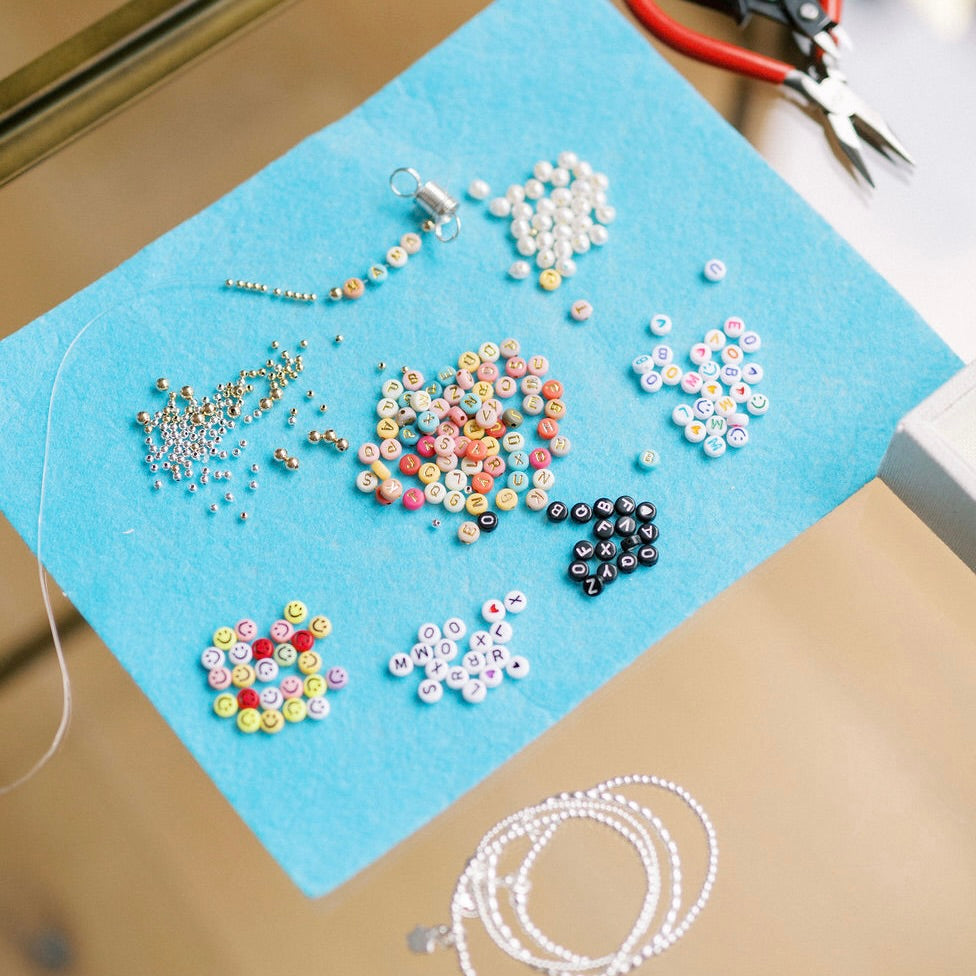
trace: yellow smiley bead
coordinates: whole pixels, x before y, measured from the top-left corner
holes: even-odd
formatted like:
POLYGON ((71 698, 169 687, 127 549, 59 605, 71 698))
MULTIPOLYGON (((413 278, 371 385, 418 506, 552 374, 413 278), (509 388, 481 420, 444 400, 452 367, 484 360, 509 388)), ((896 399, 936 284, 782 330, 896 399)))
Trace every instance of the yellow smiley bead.
POLYGON ((214 701, 213 706, 214 712, 222 718, 229 718, 234 716, 238 711, 239 706, 236 696, 228 693, 224 693, 217 696, 214 701))
POLYGON ((475 516, 480 515, 487 511, 489 506, 488 500, 486 496, 478 493, 473 493, 467 497, 465 504, 465 508, 468 513, 475 516))
POLYGON ((305 696, 310 699, 320 697, 326 694, 328 687, 326 679, 320 674, 316 673, 306 676, 303 687, 305 696))
POLYGON ((237 726, 240 731, 249 734, 256 732, 261 726, 261 718, 257 710, 253 708, 247 708, 238 712, 237 717, 237 726))
POLYGON ((317 639, 321 639, 330 635, 332 631, 331 621, 325 615, 317 615, 311 619, 308 625, 309 632, 317 639))
POLYGON ((559 288, 562 283, 562 275, 554 269, 550 268, 541 271, 539 277, 539 283, 542 288, 547 291, 553 291, 559 288))
POLYGON ((214 633, 212 640, 213 645, 222 650, 229 650, 232 645, 236 642, 237 636, 234 630, 229 627, 220 627, 214 633))
POLYGON ((284 607, 283 616, 285 620, 292 624, 300 624, 307 618, 308 612, 306 605, 300 601, 291 601, 284 607))
POLYGON ((502 488, 496 495, 495 500, 495 504, 498 509, 504 511, 509 511, 514 509, 518 504, 518 494, 512 488, 502 488))
POLYGON ((319 671, 322 666, 322 658, 317 652, 309 650, 300 654, 298 660, 298 668, 301 673, 305 675, 310 675, 319 671))
POLYGON ((305 719, 307 714, 307 708, 305 703, 300 697, 286 700, 282 707, 281 712, 286 721, 292 723, 296 723, 305 719))
POLYGON ((260 718, 260 727, 265 733, 272 734, 278 734, 284 727, 284 719, 282 713, 276 709, 269 709, 262 712, 260 718))
POLYGON ((254 668, 248 664, 236 665, 232 672, 232 682, 235 687, 240 688, 247 688, 253 686, 256 680, 256 673, 254 668))
POLYGON ((481 363, 480 357, 474 351, 465 351, 458 357, 458 368, 472 372, 476 370, 481 363))

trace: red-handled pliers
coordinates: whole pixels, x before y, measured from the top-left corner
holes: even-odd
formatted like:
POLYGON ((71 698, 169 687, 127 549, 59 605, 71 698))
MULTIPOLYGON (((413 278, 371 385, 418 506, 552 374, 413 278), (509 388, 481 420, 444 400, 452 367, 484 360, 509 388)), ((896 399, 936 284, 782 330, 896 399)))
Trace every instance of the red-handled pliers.
POLYGON ((805 35, 810 42, 809 63, 804 71, 786 62, 724 42, 692 30, 665 14, 653 0, 626 0, 635 15, 653 34, 670 47, 693 58, 740 74, 787 87, 801 94, 824 113, 826 121, 848 159, 873 187, 873 182, 861 153, 862 141, 858 134, 881 151, 889 150, 910 164, 914 161, 883 119, 850 89, 836 66, 836 46, 830 32, 839 26, 843 0, 824 0, 822 5, 811 0, 784 0, 778 3, 755 0, 697 0, 703 5, 717 8, 733 15, 742 23, 753 12, 787 23, 798 34, 805 35))

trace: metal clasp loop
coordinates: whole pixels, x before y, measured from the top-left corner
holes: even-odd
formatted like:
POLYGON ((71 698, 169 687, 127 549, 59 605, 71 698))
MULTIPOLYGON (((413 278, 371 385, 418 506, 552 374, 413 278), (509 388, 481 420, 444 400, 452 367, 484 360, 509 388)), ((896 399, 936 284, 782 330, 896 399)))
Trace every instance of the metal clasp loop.
POLYGON ((451 194, 438 184, 432 181, 424 181, 415 169, 401 166, 392 173, 389 181, 391 190, 400 198, 413 198, 417 203, 435 222, 435 233, 438 239, 445 243, 455 240, 460 232, 461 222, 457 212, 458 202, 451 194))

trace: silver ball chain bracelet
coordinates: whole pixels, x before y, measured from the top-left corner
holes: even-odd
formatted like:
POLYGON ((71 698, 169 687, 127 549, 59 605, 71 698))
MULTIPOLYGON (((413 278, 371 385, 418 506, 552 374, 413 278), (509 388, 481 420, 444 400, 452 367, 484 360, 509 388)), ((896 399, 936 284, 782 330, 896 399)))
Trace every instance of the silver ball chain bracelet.
POLYGON ((409 947, 417 952, 431 953, 438 945, 455 949, 464 976, 476 976, 467 943, 465 920, 478 918, 495 945, 516 960, 553 976, 576 973, 609 976, 626 973, 651 957, 659 955, 685 935, 706 904, 712 890, 717 870, 718 850, 715 830, 705 810, 685 788, 656 776, 630 775, 613 778, 588 790, 560 794, 506 817, 484 835, 459 879, 451 903, 451 926, 417 927, 408 937, 409 947), (530 875, 536 861, 563 824, 588 819, 612 829, 634 848, 644 870, 646 885, 641 908, 631 930, 615 952, 595 959, 572 951, 550 940, 534 923, 529 913, 530 875), (650 808, 615 791, 632 786, 648 786, 672 793, 698 818, 708 845, 707 869, 697 897, 687 910, 683 909, 682 869, 678 846, 662 821, 650 808), (507 846, 525 839, 531 843, 515 873, 498 874, 499 864, 507 846), (501 912, 498 893, 505 891, 521 934, 516 934, 501 912), (667 905, 661 905, 662 879, 660 851, 667 863, 670 890, 667 905), (659 915, 661 919, 654 931, 651 926, 659 915))

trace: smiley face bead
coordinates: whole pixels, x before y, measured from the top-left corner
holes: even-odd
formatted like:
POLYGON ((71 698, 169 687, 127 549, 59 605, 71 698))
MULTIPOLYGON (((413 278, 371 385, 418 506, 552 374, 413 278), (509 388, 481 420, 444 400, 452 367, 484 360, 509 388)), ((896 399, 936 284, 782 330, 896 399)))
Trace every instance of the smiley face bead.
POLYGON ((293 600, 286 605, 283 612, 283 619, 292 625, 296 625, 302 623, 307 618, 308 612, 306 605, 299 600, 293 600))

